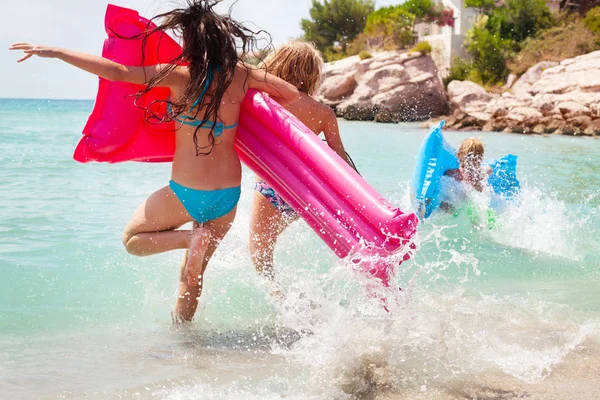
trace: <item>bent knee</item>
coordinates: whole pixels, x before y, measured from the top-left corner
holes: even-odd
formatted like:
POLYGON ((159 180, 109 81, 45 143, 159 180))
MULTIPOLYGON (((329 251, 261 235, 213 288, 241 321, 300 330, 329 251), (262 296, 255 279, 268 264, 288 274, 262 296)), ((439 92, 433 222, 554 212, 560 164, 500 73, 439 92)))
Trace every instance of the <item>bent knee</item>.
POLYGON ((133 235, 126 231, 124 231, 122 235, 122 242, 124 246, 127 250, 128 247, 128 244, 133 235))
POLYGON ((144 254, 140 252, 138 247, 140 247, 136 245, 136 235, 125 231, 123 234, 122 238, 122 242, 127 252, 132 255, 139 256, 144 256, 144 254))

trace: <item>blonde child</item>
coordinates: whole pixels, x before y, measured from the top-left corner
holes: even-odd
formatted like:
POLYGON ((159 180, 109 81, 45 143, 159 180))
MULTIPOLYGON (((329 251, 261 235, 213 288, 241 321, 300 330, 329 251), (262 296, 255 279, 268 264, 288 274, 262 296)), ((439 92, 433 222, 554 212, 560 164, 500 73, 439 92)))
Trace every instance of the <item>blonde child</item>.
POLYGON ((482 166, 484 151, 483 143, 478 138, 468 138, 462 142, 457 153, 457 157, 459 161, 459 169, 446 170, 444 174, 469 185, 479 192, 483 192, 483 185, 492 171, 490 166, 482 166))
POLYGON ((465 189, 472 188, 478 192, 483 192, 488 177, 492 171, 491 167, 482 165, 484 153, 483 143, 478 138, 468 138, 462 142, 457 153, 457 157, 459 161, 459 168, 455 169, 445 170, 444 175, 453 179, 453 181, 462 183, 460 185, 444 183, 442 191, 445 197, 440 206, 445 210, 451 210, 453 206, 467 197, 465 189))
MULTIPOLYGON (((316 92, 321 81, 321 75, 323 67, 323 60, 320 53, 311 43, 295 40, 287 43, 266 59, 266 68, 268 72, 294 85, 300 92, 300 100, 284 107, 316 134, 323 133, 327 143, 343 160, 349 162, 341 139, 337 122, 334 112, 327 106, 320 103, 312 97, 316 92)), ((288 225, 299 217, 296 213, 271 187, 258 176, 252 205, 249 246, 253 262, 257 271, 270 279, 274 277, 273 262, 274 249, 278 238, 288 225)))

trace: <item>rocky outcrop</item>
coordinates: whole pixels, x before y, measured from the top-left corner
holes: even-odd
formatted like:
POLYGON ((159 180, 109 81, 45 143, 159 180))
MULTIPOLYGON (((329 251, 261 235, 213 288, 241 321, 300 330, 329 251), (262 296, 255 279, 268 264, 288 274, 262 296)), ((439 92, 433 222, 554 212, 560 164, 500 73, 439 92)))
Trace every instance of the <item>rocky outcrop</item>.
POLYGON ((530 91, 533 84, 540 80, 542 73, 545 69, 553 67, 559 64, 556 62, 548 61, 544 61, 535 65, 527 70, 512 86, 508 88, 516 96, 520 98, 532 98, 530 91))
POLYGON ((324 79, 320 88, 319 93, 325 103, 331 105, 336 105, 352 94, 356 88, 357 84, 355 77, 356 70, 361 58, 357 56, 352 56, 334 63, 330 63, 325 65, 324 79))
POLYGON ((448 104, 446 95, 435 65, 432 59, 419 53, 403 53, 392 51, 391 52, 375 53, 372 58, 362 60, 357 56, 326 64, 323 82, 317 95, 318 99, 336 110, 336 116, 351 120, 373 120, 380 122, 418 121, 442 115, 447 111, 448 104))
POLYGON ((452 129, 461 129, 501 131, 517 133, 555 133, 573 135, 586 135, 591 136, 600 135, 600 50, 588 54, 559 62, 542 62, 532 67, 516 81, 505 86, 506 91, 501 94, 488 93, 481 87, 472 82, 453 81, 447 86, 453 113, 448 119, 447 126, 452 129))

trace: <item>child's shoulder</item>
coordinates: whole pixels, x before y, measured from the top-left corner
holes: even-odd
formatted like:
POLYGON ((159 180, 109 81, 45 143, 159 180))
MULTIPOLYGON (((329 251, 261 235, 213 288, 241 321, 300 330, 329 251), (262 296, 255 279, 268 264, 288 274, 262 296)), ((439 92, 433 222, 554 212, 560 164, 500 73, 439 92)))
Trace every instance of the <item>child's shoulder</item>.
POLYGON ((304 103, 310 110, 311 114, 324 122, 330 122, 331 120, 336 118, 335 113, 332 108, 322 103, 307 93, 299 92, 300 98, 299 102, 304 103))

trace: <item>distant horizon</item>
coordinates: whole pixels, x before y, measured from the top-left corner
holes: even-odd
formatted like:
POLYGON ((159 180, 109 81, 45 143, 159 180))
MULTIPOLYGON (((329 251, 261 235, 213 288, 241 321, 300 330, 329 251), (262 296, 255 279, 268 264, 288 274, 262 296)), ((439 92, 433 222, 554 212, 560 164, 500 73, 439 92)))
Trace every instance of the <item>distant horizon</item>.
MULTIPOLYGON (((24 42, 61 47, 93 54, 100 54, 105 38, 104 15, 108 3, 136 9, 143 15, 149 17, 171 9, 173 5, 172 0, 61 0, 59 5, 43 0, 25 0, 18 2, 8 2, 2 6, 5 16, 9 16, 0 26, 0 45, 4 46, 0 54, 0 63, 3 67, 3 75, 8 78, 1 83, 0 96, 4 98, 25 99, 62 99, 85 100, 93 98, 97 91, 98 82, 97 77, 55 60, 32 59, 20 64, 16 62, 20 55, 6 50, 11 43, 24 42)), ((303 33, 300 23, 301 19, 310 17, 311 0, 225 0, 216 7, 217 12, 226 13, 233 3, 233 16, 254 29, 264 29, 272 35, 273 45, 278 47, 290 39, 300 37, 303 33)), ((401 2, 401 0, 377 0, 377 6, 383 6, 401 2)))

